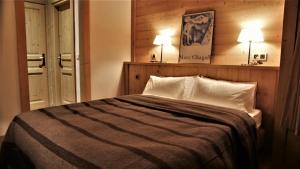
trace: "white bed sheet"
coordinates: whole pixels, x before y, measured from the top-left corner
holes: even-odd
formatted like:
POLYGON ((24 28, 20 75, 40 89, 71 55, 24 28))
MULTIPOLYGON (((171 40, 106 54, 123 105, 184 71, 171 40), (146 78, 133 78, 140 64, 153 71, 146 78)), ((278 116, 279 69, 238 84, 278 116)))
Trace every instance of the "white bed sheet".
POLYGON ((262 111, 258 109, 255 109, 250 113, 247 114, 254 119, 256 123, 256 127, 259 128, 260 128, 262 121, 262 111))

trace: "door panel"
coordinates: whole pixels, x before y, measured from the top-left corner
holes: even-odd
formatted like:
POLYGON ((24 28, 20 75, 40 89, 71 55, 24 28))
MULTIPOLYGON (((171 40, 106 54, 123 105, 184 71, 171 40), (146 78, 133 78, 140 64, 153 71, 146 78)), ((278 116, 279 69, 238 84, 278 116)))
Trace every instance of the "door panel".
POLYGON ((47 71, 46 65, 42 66, 43 62, 45 62, 47 58, 42 59, 45 57, 46 49, 46 45, 45 22, 45 9, 44 5, 36 4, 26 2, 24 3, 25 9, 26 37, 27 47, 28 76, 29 82, 30 106, 31 110, 46 107, 49 105, 48 100, 48 82, 47 71))
POLYGON ((73 7, 72 1, 69 2, 64 4, 58 7, 58 13, 59 35, 60 58, 61 60, 60 72, 61 92, 61 100, 62 104, 65 104, 72 103, 76 102, 75 85, 75 73, 74 64, 75 66, 74 57, 74 40, 73 17, 73 12, 72 5, 73 7))

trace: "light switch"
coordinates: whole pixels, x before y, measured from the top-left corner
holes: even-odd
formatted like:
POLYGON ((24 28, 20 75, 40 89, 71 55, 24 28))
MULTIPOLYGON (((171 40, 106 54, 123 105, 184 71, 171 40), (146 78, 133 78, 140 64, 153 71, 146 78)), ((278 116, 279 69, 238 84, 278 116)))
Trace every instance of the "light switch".
POLYGON ((252 60, 260 61, 265 62, 267 61, 268 54, 266 53, 254 53, 252 56, 252 60))

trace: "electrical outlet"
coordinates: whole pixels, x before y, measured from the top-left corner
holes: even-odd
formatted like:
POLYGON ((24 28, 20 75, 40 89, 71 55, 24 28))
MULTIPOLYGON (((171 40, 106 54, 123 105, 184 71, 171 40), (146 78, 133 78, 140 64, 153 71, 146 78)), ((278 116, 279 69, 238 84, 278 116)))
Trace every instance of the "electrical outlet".
POLYGON ((267 59, 268 54, 266 53, 261 53, 259 57, 259 58, 261 61, 265 61, 266 63, 267 59))
POLYGON ((259 58, 259 54, 253 54, 253 58, 254 60, 258 60, 259 58))
POLYGON ((252 57, 254 57, 252 59, 257 61, 261 61, 266 62, 267 60, 268 54, 266 53, 254 53, 252 57))

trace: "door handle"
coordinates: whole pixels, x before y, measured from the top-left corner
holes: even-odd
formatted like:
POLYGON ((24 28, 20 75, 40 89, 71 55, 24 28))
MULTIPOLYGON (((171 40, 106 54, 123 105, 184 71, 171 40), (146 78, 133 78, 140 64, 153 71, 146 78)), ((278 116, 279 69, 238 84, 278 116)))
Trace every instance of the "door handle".
POLYGON ((46 57, 44 53, 43 53, 41 57, 39 58, 42 59, 42 64, 39 65, 40 68, 44 67, 45 65, 46 67, 46 57))
POLYGON ((61 55, 60 53, 58 58, 57 58, 59 61, 59 65, 62 69, 63 68, 62 59, 61 55))

